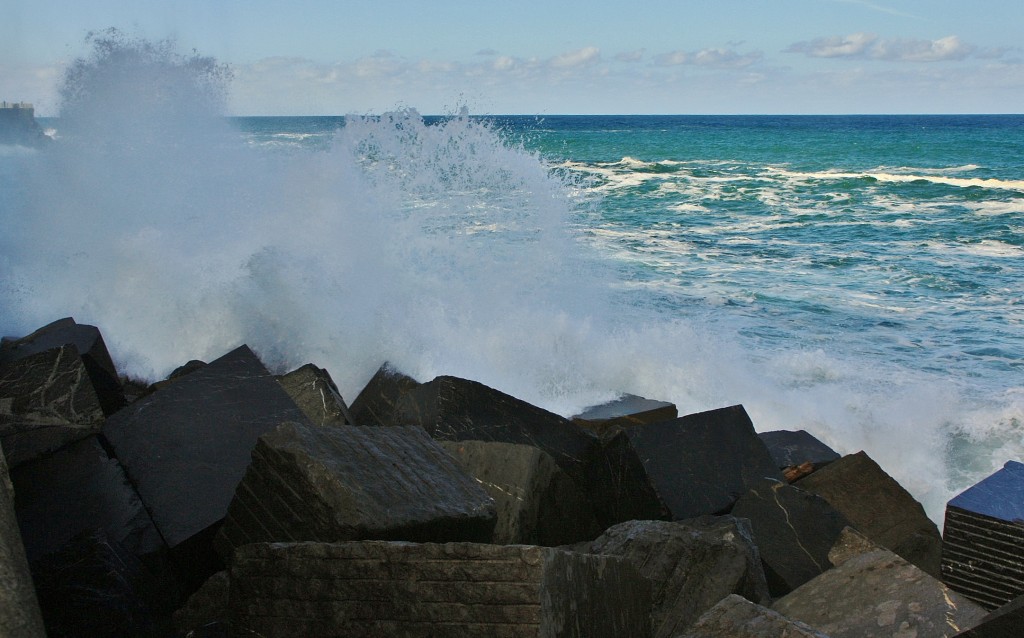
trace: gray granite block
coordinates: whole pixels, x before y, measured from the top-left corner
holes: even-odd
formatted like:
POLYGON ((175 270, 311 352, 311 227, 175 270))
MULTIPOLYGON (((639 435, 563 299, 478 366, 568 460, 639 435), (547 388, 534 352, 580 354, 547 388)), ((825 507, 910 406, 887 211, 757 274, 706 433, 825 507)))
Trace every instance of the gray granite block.
POLYGON ((440 545, 390 542, 353 542, 332 544, 316 543, 251 544, 237 550, 230 571, 230 597, 235 628, 268 638, 300 636, 344 636, 350 638, 521 638, 527 636, 550 638, 648 638, 649 585, 629 564, 617 558, 578 554, 533 546, 506 546, 454 543, 440 545))
POLYGON ((803 623, 791 620, 770 609, 752 602, 738 595, 730 594, 701 616, 696 623, 675 638, 829 638, 828 636, 803 623))
POLYGON ((353 425, 354 423, 345 402, 327 371, 312 364, 307 364, 276 379, 312 423, 316 425, 346 424, 353 425))
POLYGON ((32 638, 44 638, 46 634, 14 509, 14 492, 8 476, 7 466, 2 449, 0 449, 0 636, 32 638))
POLYGON ((792 431, 782 430, 758 433, 758 435, 765 444, 779 468, 798 466, 807 463, 811 463, 813 467, 818 468, 841 458, 839 454, 809 433, 804 430, 792 431))
POLYGON ((340 541, 370 539, 421 541, 491 541, 496 518, 494 503, 477 481, 468 476, 449 454, 418 427, 335 426, 326 428, 287 422, 261 437, 253 452, 252 461, 238 487, 217 540, 218 551, 225 556, 246 543, 278 541, 340 541))
POLYGON ((946 508, 941 568, 943 580, 952 588, 990 609, 996 608, 1024 594, 1024 464, 1009 460, 1003 468, 949 501, 946 508))

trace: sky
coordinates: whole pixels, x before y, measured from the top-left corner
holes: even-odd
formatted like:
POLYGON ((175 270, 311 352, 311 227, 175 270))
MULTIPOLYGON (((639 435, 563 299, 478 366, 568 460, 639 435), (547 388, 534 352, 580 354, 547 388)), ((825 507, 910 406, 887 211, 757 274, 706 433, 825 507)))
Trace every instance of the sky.
POLYGON ((68 63, 89 53, 87 33, 111 28, 154 41, 173 40, 180 52, 212 56, 233 70, 227 109, 234 115, 336 115, 378 113, 412 107, 424 114, 452 114, 463 107, 476 114, 1024 113, 1024 2, 1013 0, 731 0, 588 1, 350 0, 0 0, 0 100, 34 102, 38 116, 59 116, 58 85, 68 63))

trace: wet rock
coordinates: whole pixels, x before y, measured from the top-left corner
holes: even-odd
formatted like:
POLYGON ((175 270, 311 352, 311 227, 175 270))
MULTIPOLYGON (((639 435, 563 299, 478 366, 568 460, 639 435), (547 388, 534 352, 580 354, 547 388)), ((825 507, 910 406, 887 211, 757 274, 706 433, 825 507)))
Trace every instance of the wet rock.
POLYGON ((709 516, 685 521, 632 521, 613 526, 593 542, 576 546, 576 551, 619 557, 631 564, 652 583, 652 635, 656 638, 674 637, 724 597, 734 593, 765 604, 771 601, 758 553, 747 521, 730 516, 720 517, 709 516))
POLYGON ((572 417, 571 420, 578 425, 600 435, 614 427, 625 427, 671 420, 679 417, 677 407, 672 403, 648 399, 630 394, 625 394, 615 400, 587 408, 581 413, 572 417))
POLYGON ((324 427, 286 423, 260 438, 252 454, 252 461, 236 493, 216 543, 224 557, 240 546, 252 542, 281 541, 338 541, 370 539, 421 541, 490 541, 496 520, 494 502, 483 489, 458 466, 453 458, 417 426, 385 428, 349 426, 324 427))
POLYGON ((1024 464, 1009 460, 1003 468, 949 501, 946 508, 941 565, 942 579, 953 589, 990 609, 1001 606, 1024 594, 1024 464))
POLYGON ((842 458, 793 483, 796 487, 819 495, 849 520, 852 525, 875 543, 896 553, 934 577, 938 577, 942 541, 936 526, 927 516, 921 504, 862 451, 842 458))
POLYGON ((88 636, 94 638, 155 635, 165 624, 171 610, 166 608, 169 600, 158 581, 146 568, 139 559, 100 529, 76 537, 57 551, 34 562, 32 567, 47 633, 50 638, 88 636))
POLYGON ((96 435, 67 446, 47 457, 23 465, 12 472, 11 477, 17 496, 16 509, 29 561, 33 562, 66 546, 74 537, 100 529, 111 539, 139 558, 164 551, 164 544, 140 499, 117 460, 110 457, 96 435))
POLYGON ((76 347, 70 344, 27 355, 0 368, 0 440, 11 468, 49 453, 69 443, 99 432, 104 420, 102 408, 76 347))
POLYGON ((441 444, 470 476, 474 477, 495 501, 497 516, 493 542, 499 544, 523 544, 555 546, 593 539, 600 532, 588 501, 575 484, 547 453, 535 447, 510 443, 479 441, 441 442, 441 444))
POLYGON ((26 638, 43 638, 45 634, 42 618, 14 510, 14 493, 8 476, 6 460, 0 448, 0 636, 22 636, 26 638))
POLYGON ((996 609, 984 617, 978 625, 957 635, 958 638, 1020 638, 1024 624, 1024 595, 996 609))
POLYGON ((141 399, 108 418, 102 430, 152 516, 155 525, 180 564, 191 566, 196 586, 219 566, 211 544, 218 524, 225 515, 239 481, 243 478, 258 437, 285 421, 308 422, 306 418, 249 348, 243 345, 198 370, 141 399))
POLYGON ((829 559, 836 565, 774 603, 773 609, 783 615, 811 626, 833 638, 885 636, 952 636, 979 623, 986 611, 894 553, 880 547, 865 547, 866 539, 848 541, 843 537, 858 534, 847 529, 837 544, 842 548, 829 559))
POLYGON ((343 424, 354 424, 348 408, 328 372, 311 364, 307 364, 280 377, 277 380, 310 421, 316 425, 343 424))
POLYGON ((765 444, 777 466, 781 469, 800 466, 810 463, 813 469, 817 469, 841 458, 834 450, 804 430, 792 431, 778 431, 764 432, 757 434, 765 444))
POLYGON ((406 392, 419 386, 419 382, 400 372, 388 363, 384 363, 379 369, 352 403, 350 410, 353 425, 372 425, 383 426, 396 424, 393 418, 399 400, 406 392))
POLYGON ((125 405, 125 400, 117 372, 98 328, 94 326, 76 323, 73 318, 68 317, 51 323, 20 339, 5 340, 0 348, 0 369, 13 362, 57 348, 74 345, 81 358, 104 413, 109 416, 125 405))
POLYGON ((821 497, 778 481, 766 481, 757 485, 738 500, 732 509, 732 515, 749 520, 765 569, 765 573, 772 596, 780 597, 832 567, 828 559, 829 552, 849 522, 821 497))
POLYGON ((239 549, 231 566, 231 602, 236 628, 268 638, 330 635, 357 638, 405 636, 508 638, 523 636, 611 638, 648 637, 649 584, 629 565, 617 558, 585 555, 531 546, 506 546, 453 543, 443 545, 377 542, 337 543, 251 544, 239 549))
POLYGON ((754 431, 752 423, 742 406, 734 406, 681 417, 675 420, 624 429, 622 433, 647 474, 651 486, 671 520, 682 520, 708 514, 726 513, 741 495, 765 478, 782 480, 782 476, 764 445, 754 431))
POLYGON ((188 600, 184 606, 173 614, 173 626, 179 633, 190 635, 189 631, 198 634, 205 628, 226 628, 229 623, 230 614, 229 605, 229 576, 226 570, 212 575, 188 600))
POLYGON ((738 595, 730 594, 700 617, 698 621, 686 631, 677 635, 677 638, 830 638, 824 634, 800 622, 791 620, 772 610, 752 602, 738 595))

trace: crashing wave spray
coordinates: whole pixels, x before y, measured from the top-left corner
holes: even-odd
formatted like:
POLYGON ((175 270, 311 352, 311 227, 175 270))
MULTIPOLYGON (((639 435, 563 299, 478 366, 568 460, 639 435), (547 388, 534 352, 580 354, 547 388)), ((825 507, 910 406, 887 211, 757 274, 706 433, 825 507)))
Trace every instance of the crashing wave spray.
POLYGON ((44 152, 21 154, 4 164, 0 214, 0 330, 20 335, 63 315, 100 326, 121 371, 155 380, 187 360, 214 358, 245 341, 278 371, 311 362, 327 368, 350 401, 385 359, 422 381, 441 373, 469 377, 565 415, 624 391, 676 402, 684 414, 743 402, 759 430, 806 428, 844 453, 864 449, 924 502, 936 521, 949 494, 1024 450, 1006 424, 1020 428, 1020 398, 1008 397, 986 413, 948 382, 830 352, 747 352, 727 320, 684 321, 654 304, 640 304, 614 275, 615 260, 599 252, 586 236, 587 200, 550 166, 479 121, 459 116, 428 127, 414 111, 349 119, 326 151, 296 149, 290 152, 248 146, 221 113, 229 73, 210 59, 178 55, 168 43, 152 44, 108 32, 94 38, 94 54, 72 66, 64 83, 59 142, 44 152), (968 448, 976 464, 950 484, 951 471, 950 446, 968 448), (995 424, 1000 436, 988 437, 985 423, 995 424), (979 452, 978 440, 999 442, 979 452))

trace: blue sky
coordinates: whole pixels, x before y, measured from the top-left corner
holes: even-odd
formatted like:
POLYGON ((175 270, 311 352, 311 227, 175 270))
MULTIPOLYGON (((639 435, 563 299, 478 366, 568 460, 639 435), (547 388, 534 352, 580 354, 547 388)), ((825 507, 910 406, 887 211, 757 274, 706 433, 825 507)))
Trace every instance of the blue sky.
POLYGON ((219 0, 4 0, 0 28, 0 99, 34 101, 40 115, 57 115, 56 86, 67 63, 88 53, 86 33, 111 27, 153 40, 174 39, 183 54, 194 49, 230 65, 234 73, 228 106, 233 114, 325 114, 374 113, 410 106, 426 114, 452 112, 465 105, 473 113, 830 113, 1023 112, 1024 104, 1024 3, 1017 0, 684 0, 625 3, 605 0, 546 2, 437 1, 219 0))

